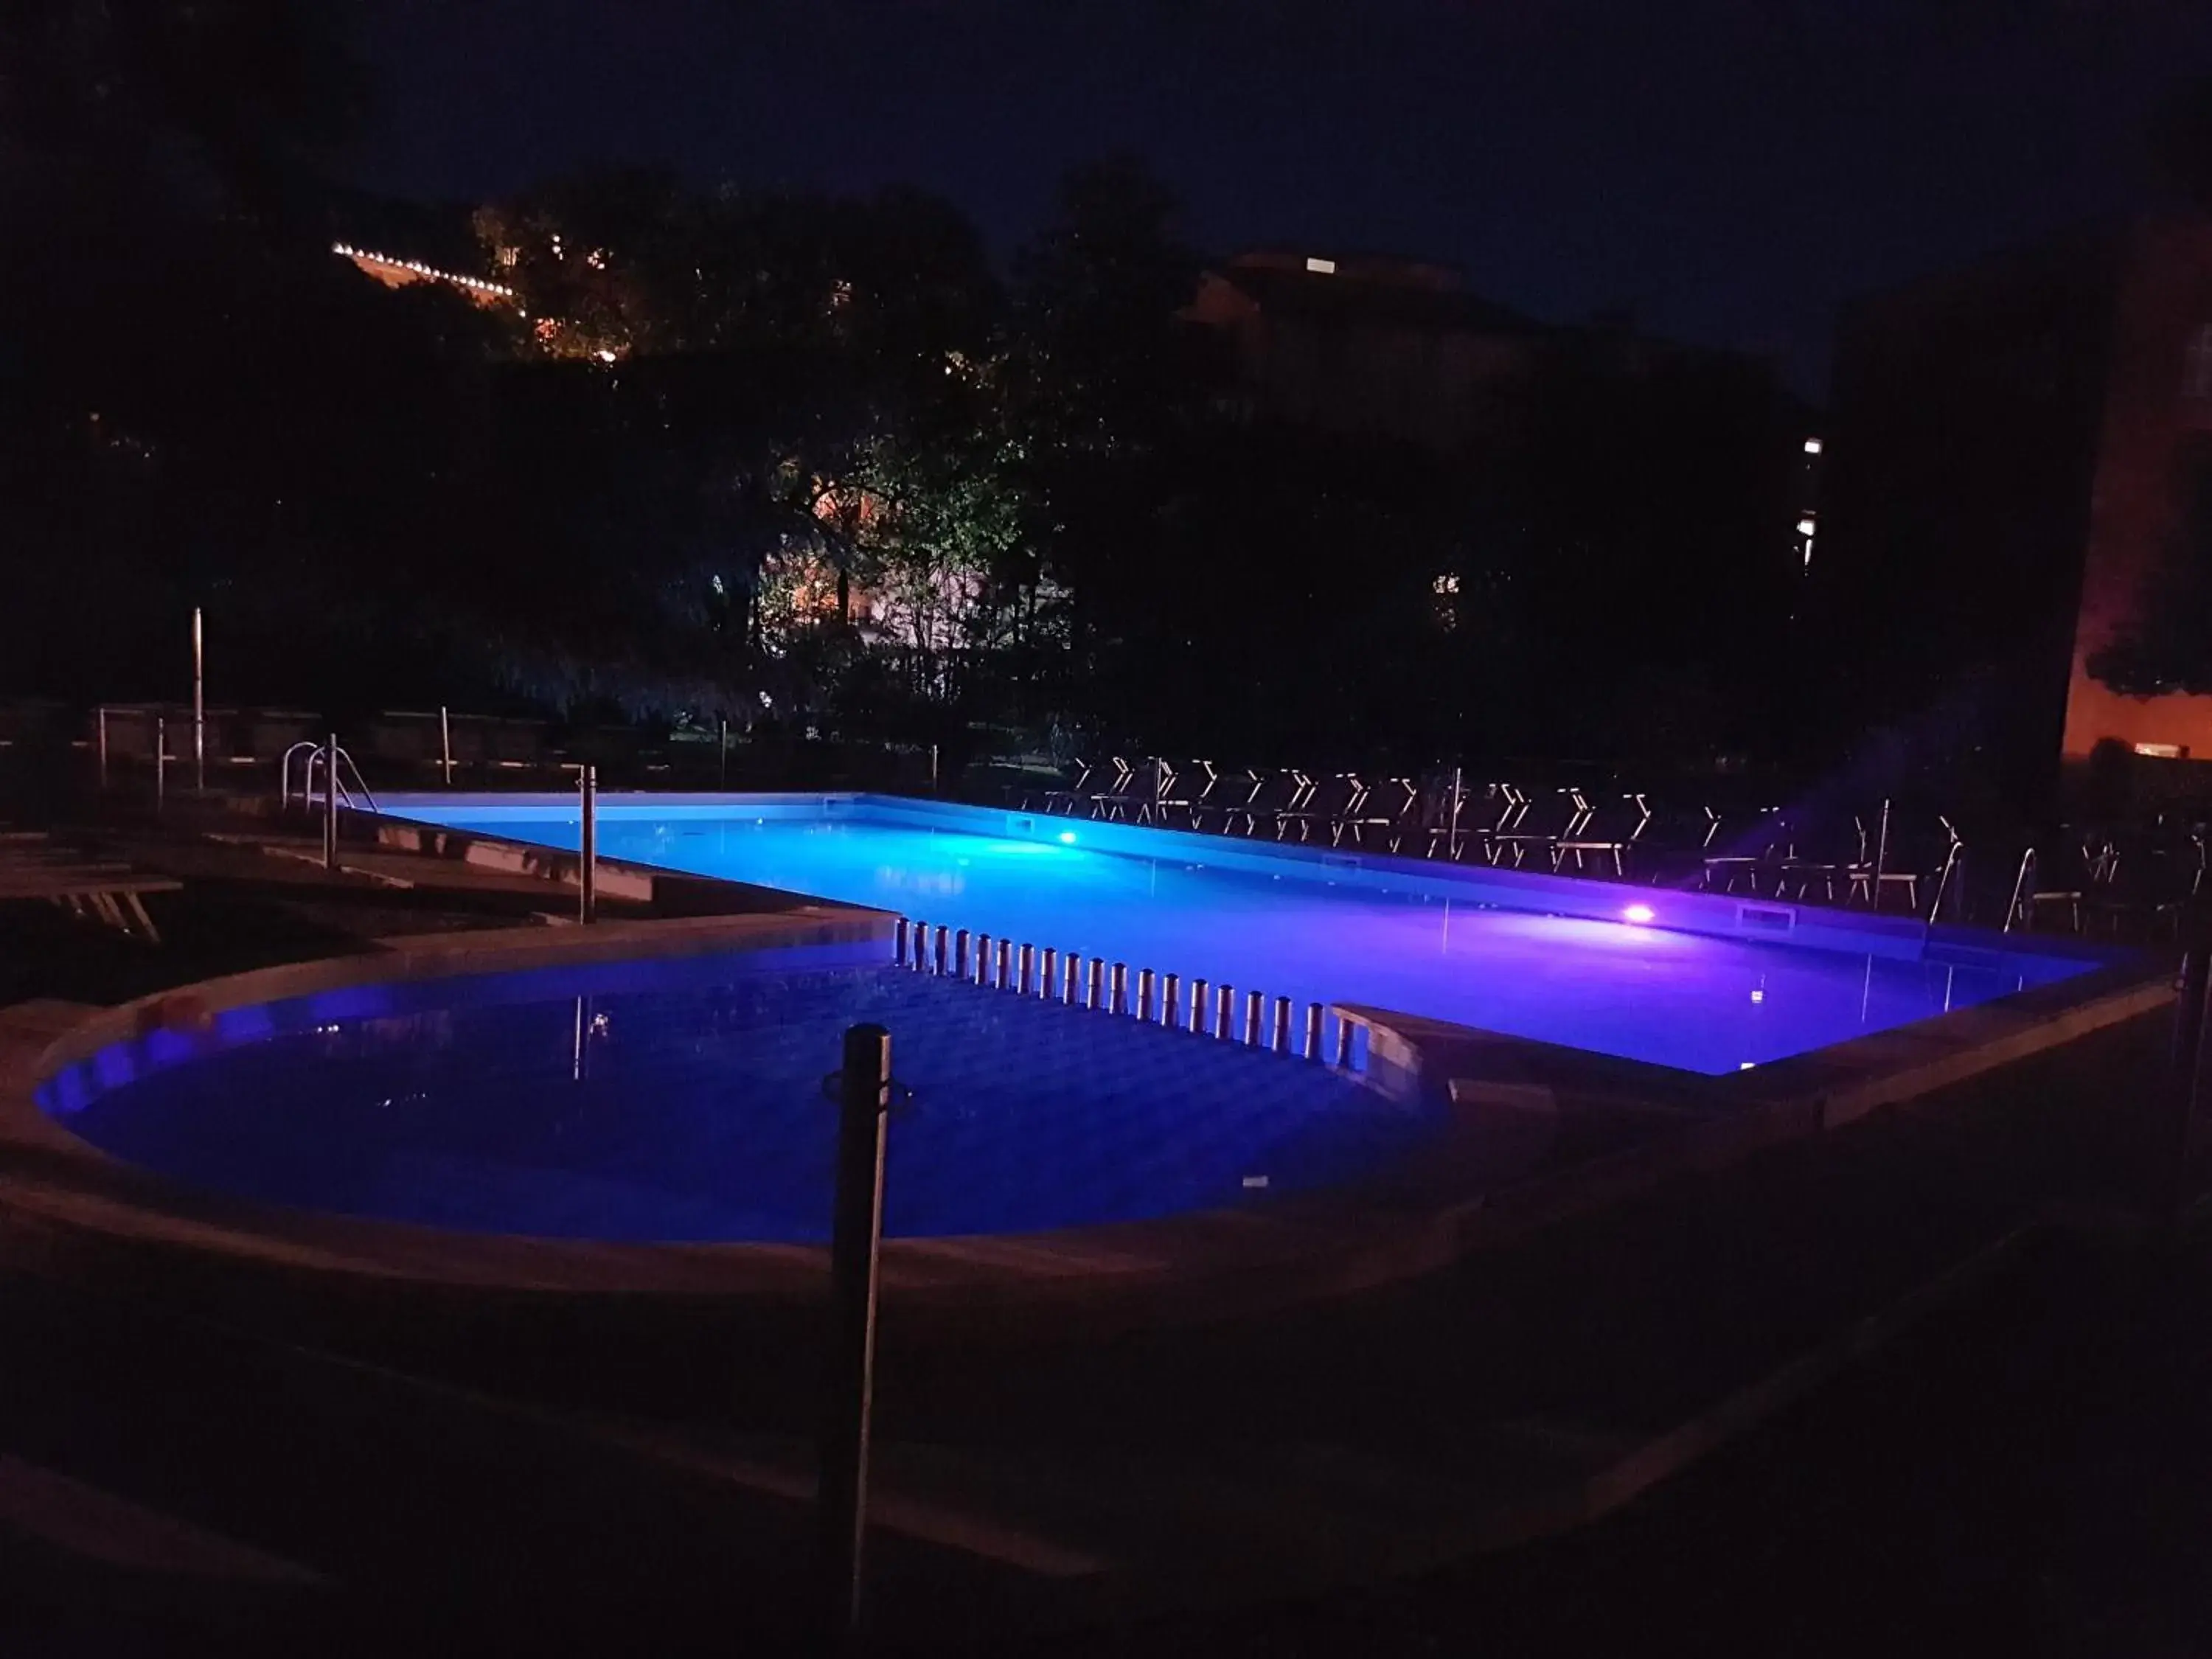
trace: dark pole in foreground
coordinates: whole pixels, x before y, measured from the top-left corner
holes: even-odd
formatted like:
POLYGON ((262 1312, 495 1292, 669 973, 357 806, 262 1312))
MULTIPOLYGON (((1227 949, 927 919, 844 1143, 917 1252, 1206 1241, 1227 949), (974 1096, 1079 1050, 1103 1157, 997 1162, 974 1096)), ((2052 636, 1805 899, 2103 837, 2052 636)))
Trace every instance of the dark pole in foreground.
POLYGON ((831 1269, 830 1368, 825 1392, 829 1406, 819 1449, 818 1512, 826 1632, 835 1644, 856 1632, 860 1620, 886 1127, 890 1075, 890 1036, 881 1025, 860 1024, 847 1029, 843 1042, 831 1269))
POLYGON ((335 871, 339 867, 338 805, 339 788, 336 769, 339 751, 337 735, 334 732, 328 735, 325 754, 325 776, 324 835, 324 859, 325 870, 335 871))
POLYGON ((2172 1035, 2165 1117, 2155 1148, 2154 1198, 2159 1223, 2175 1220, 2187 1198, 2207 1017, 2208 990, 2212 990, 2212 908, 2192 897, 2182 913, 2181 932, 2185 951, 2172 1035))
POLYGON ((580 778, 580 923, 588 925, 596 922, 596 767, 587 763, 581 768, 580 778))

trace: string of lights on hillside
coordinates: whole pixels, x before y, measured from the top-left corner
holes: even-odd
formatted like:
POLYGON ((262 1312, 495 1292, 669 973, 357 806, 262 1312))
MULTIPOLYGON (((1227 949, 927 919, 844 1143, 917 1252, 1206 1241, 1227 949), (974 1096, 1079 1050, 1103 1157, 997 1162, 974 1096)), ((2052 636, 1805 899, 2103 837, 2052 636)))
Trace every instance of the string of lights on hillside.
POLYGON ((448 282, 477 291, 504 298, 514 298, 514 291, 511 287, 483 279, 433 268, 420 262, 396 258, 340 242, 332 243, 332 252, 340 256, 404 270, 428 279, 448 282))

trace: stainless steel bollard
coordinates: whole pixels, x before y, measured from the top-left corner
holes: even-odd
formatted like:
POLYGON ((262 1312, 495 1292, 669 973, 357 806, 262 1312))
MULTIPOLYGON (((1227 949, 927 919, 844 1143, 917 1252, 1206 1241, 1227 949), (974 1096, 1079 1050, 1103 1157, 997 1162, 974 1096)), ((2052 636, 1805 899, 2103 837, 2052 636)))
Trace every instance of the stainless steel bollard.
POLYGON ((1117 1015, 1125 1014, 1128 1012, 1127 994, 1127 971, 1126 963, 1116 962, 1111 966, 1109 1000, 1107 1006, 1109 1012, 1117 1015))
POLYGON ((934 930, 933 969, 935 974, 941 975, 946 974, 948 964, 948 948, 949 938, 948 928, 939 924, 934 930))
POLYGON ((1353 1024, 1340 1011, 1335 1017, 1335 1036, 1334 1048, 1334 1063, 1338 1068, 1348 1070, 1352 1066, 1353 1042, 1353 1024))
POLYGON ((890 1036, 883 1027, 864 1024, 848 1029, 842 1045, 830 1268, 830 1338, 824 1414, 817 1449, 818 1479, 817 1508, 826 1638, 841 1648, 850 1639, 860 1620, 866 1535, 887 1121, 890 1091, 890 1036))
POLYGON ((988 986, 990 981, 992 941, 989 934, 978 932, 975 937, 975 950, 973 977, 975 983, 988 986))
POLYGON ((1136 1011, 1136 1018, 1142 1023, 1151 1023, 1153 1016, 1155 974, 1149 967, 1139 969, 1136 1011))
POLYGON ((1065 965, 1065 985, 1063 1000, 1067 1006, 1077 1006, 1081 995, 1083 959, 1079 953, 1070 951, 1066 957, 1065 965))
POLYGON ((1163 975, 1162 986, 1161 1024, 1170 1028, 1179 1025, 1181 1012, 1179 976, 1172 972, 1163 975))
POLYGON ((1002 938, 998 941, 994 975, 992 982, 996 988, 1005 989, 1012 988, 1012 941, 1002 938))
POLYGON ((1090 962, 1085 1006, 1096 1010, 1104 1005, 1106 965, 1103 959, 1094 958, 1090 962))
POLYGON ((1058 968, 1058 951, 1053 947, 1045 947, 1042 952, 1039 976, 1038 995, 1043 1000, 1051 1000, 1058 995, 1060 984, 1058 968))
POLYGON ((895 964, 902 967, 908 965, 910 926, 908 920, 902 917, 896 922, 895 945, 895 964))
POLYGON ((1307 1004, 1304 1024, 1304 1057, 1310 1061, 1322 1059, 1323 1012, 1322 1005, 1316 1002, 1307 1004))
POLYGON ((1019 994, 1025 998, 1033 994, 1034 946, 1025 941, 1019 947, 1017 988, 1019 994))
POLYGON ((589 924, 596 923, 597 791, 595 764, 584 765, 580 776, 580 923, 589 924))
POLYGON ((964 980, 969 976, 969 933, 966 928, 957 930, 954 939, 953 969, 955 975, 964 980))
POLYGON ((1218 988, 1217 995, 1217 1023, 1214 1035, 1218 1041, 1227 1042, 1232 1040, 1234 1034, 1236 1004, 1236 994, 1233 986, 1224 984, 1218 988))
POLYGON ((1248 992, 1245 1007, 1243 1041, 1246 1045, 1256 1048, 1262 1044, 1265 1004, 1264 994, 1257 990, 1248 992))
POLYGON ((1291 1000, 1285 995, 1275 998, 1272 1048, 1277 1053, 1286 1054, 1290 1052, 1292 1005, 1291 1000))
POLYGON ((1193 978, 1190 987, 1189 1010, 1189 1029, 1194 1034, 1205 1035, 1208 1027, 1210 1007, 1207 981, 1201 978, 1193 978))

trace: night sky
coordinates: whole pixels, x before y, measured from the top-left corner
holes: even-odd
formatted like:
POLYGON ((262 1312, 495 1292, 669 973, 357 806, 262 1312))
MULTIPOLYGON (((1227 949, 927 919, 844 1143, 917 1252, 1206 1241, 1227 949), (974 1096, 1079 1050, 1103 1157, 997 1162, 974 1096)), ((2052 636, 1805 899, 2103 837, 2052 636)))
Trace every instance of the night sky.
POLYGON ((1054 180, 1068 162, 1120 148, 1144 153, 1188 203, 1191 235, 1213 251, 1259 243, 1413 254, 1459 263, 1474 289, 1553 319, 1627 304, 1647 329, 1776 355, 1806 391, 1822 389, 1834 306, 1843 296, 2150 199, 2143 128, 2152 104, 2180 77, 2212 72, 2212 0, 402 0, 363 9, 354 33, 380 94, 376 126, 354 160, 362 183, 410 195, 478 198, 580 164, 666 161, 695 179, 860 188, 907 179, 957 200, 1003 251, 1045 217, 1054 180))

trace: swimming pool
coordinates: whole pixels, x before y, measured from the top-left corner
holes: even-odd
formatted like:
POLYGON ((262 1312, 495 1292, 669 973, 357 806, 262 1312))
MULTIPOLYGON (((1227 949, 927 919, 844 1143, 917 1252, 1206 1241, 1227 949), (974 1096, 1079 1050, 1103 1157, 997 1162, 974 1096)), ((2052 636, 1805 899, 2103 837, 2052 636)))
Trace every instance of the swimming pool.
MULTIPOLYGON (((1300 1000, 1364 1005, 1715 1077, 2088 974, 2100 959, 2021 946, 2001 936, 1933 933, 1913 921, 1300 847, 866 795, 601 797, 598 833, 600 855, 879 908, 924 921, 1300 1000)), ((556 848, 575 849, 580 833, 574 798, 414 794, 385 800, 386 816, 556 848)))
POLYGON ((892 1236, 927 1237, 1048 1231, 1245 1206, 1382 1174, 1431 1143, 1448 1114, 1391 1099, 1333 1067, 884 965, 881 950, 841 947, 727 953, 368 983, 224 1009, 201 1030, 160 1030, 107 1046, 44 1079, 39 1107, 103 1152, 203 1189, 287 1206, 482 1233, 644 1243, 820 1243, 828 1237, 837 1111, 823 1093, 847 1025, 872 1020, 894 1030, 893 1067, 905 1093, 888 1138, 885 1226, 892 1236))

